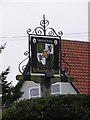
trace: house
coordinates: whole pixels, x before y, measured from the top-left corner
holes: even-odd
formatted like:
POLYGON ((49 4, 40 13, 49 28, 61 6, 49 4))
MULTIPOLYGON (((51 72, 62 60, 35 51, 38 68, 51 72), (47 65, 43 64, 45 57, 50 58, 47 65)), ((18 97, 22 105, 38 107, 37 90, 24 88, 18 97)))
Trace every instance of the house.
MULTIPOLYGON (((88 42, 77 41, 67 40, 62 40, 61 44, 62 56, 62 70, 64 73, 65 74, 74 78, 74 81, 72 82, 57 82, 51 85, 51 95, 66 94, 75 94, 79 93, 84 94, 90 94, 90 43, 88 42)), ((22 93, 23 91, 24 93, 20 99, 28 98, 27 99, 34 97, 41 97, 42 95, 42 90, 41 85, 40 83, 36 83, 33 81, 25 81, 21 89, 22 93)))
MULTIPOLYGON (((23 93, 21 98, 20 99, 20 100, 25 99, 35 98, 40 97, 42 96, 41 87, 42 86, 38 83, 36 83, 32 81, 25 81, 21 89, 21 90, 23 93)), ((77 94, 77 92, 69 82, 57 82, 51 85, 51 95, 58 95, 61 94, 59 95, 72 94, 77 94)))

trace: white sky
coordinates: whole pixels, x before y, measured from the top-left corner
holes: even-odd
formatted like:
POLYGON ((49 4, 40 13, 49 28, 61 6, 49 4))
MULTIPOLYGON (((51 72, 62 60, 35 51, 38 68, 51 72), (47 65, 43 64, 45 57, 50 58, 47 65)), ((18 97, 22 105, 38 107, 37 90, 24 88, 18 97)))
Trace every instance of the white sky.
MULTIPOLYGON (((66 2, 42 2, 37 2, 34 0, 34 2, 10 2, 10 0, 6 2, 6 0, 3 0, 3 2, 0 2, 0 45, 5 43, 6 42, 7 43, 6 46, 5 50, 0 55, 0 63, 1 61, 0 67, 0 71, 5 70, 9 65, 11 70, 9 75, 8 76, 7 80, 9 81, 13 81, 13 84, 15 84, 18 82, 15 80, 15 76, 18 74, 20 74, 18 70, 18 67, 19 63, 26 57, 22 54, 27 50, 28 50, 28 46, 27 35, 26 31, 29 27, 33 31, 36 27, 40 26, 40 20, 44 19, 43 18, 43 14, 45 14, 47 20, 49 20, 49 24, 50 23, 48 27, 51 27, 55 29, 57 31, 55 32, 63 31, 64 34, 63 34, 62 38, 67 39, 73 40, 88 41, 88 1, 86 0, 82 2, 81 1, 77 2, 70 2, 72 1, 66 2), (68 35, 66 34, 71 34, 69 33, 81 33, 79 34, 68 35), (26 37, 17 38, 13 38, 18 36, 24 36, 26 37), (5 37, 7 38, 2 38, 5 37)), ((26 0, 22 0, 24 1, 26 0)))

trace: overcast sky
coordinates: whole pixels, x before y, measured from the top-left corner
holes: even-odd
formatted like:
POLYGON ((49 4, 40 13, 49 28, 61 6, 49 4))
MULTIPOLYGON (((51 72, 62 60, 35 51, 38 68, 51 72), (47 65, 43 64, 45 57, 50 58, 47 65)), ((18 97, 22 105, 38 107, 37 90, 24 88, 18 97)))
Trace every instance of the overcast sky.
POLYGON ((10 73, 8 76, 7 80, 9 81, 13 81, 13 84, 15 84, 18 82, 15 80, 15 76, 18 74, 20 74, 18 70, 18 66, 19 64, 25 57, 23 53, 28 50, 28 43, 26 30, 29 28, 33 31, 36 27, 40 26, 40 20, 44 19, 43 18, 43 14, 45 14, 47 20, 49 20, 49 27, 51 27, 55 29, 58 34, 59 31, 63 31, 63 35, 62 38, 64 39, 75 40, 84 41, 88 41, 88 2, 82 1, 84 2, 1 2, 0 5, 0 44, 4 44, 6 41, 6 47, 5 49, 0 56, 0 63, 1 61, 0 67, 0 71, 5 70, 9 65, 10 67, 10 73))

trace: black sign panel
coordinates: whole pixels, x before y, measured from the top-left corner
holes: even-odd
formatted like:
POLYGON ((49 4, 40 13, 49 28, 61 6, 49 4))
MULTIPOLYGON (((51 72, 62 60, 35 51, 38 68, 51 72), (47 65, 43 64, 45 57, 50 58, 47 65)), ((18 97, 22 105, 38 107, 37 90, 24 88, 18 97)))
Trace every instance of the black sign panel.
POLYGON ((59 39, 61 38, 57 37, 41 36, 32 35, 30 36, 31 42, 31 58, 32 56, 31 65, 32 72, 31 70, 31 75, 45 75, 45 73, 55 74, 53 75, 56 76, 60 75, 59 66, 59 39))

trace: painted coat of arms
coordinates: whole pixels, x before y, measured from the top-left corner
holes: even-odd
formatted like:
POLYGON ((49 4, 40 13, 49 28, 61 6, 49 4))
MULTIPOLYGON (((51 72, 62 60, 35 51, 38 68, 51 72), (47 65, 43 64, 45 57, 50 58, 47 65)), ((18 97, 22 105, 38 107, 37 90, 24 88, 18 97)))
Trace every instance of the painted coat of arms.
POLYGON ((45 69, 52 69, 53 68, 54 58, 54 48, 53 44, 43 43, 37 43, 37 61, 38 67, 42 69, 42 68, 45 69))
POLYGON ((45 72, 49 72, 55 74, 53 73, 58 74, 59 74, 59 41, 56 37, 55 39, 53 38, 41 37, 42 36, 38 37, 35 37, 35 36, 31 38, 31 45, 32 61, 32 73, 37 73, 44 74, 45 72))

